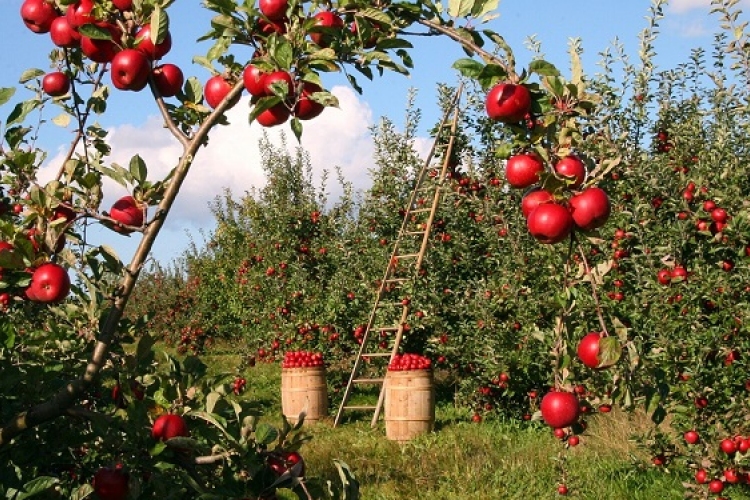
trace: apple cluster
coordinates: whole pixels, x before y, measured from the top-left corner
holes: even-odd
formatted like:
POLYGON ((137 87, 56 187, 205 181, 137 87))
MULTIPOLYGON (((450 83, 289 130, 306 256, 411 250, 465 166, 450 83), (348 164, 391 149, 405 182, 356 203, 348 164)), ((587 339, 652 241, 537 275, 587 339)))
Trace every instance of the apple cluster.
MULTIPOLYGON (((557 243, 567 238, 573 230, 590 231, 602 226, 608 219, 611 209, 610 201, 606 192, 599 187, 585 186, 588 172, 585 162, 577 155, 572 153, 556 158, 549 173, 542 157, 535 152, 522 151, 510 157, 506 162, 505 171, 506 180, 511 187, 519 189, 528 189, 522 200, 522 211, 527 223, 527 227, 532 236, 542 243, 549 244, 557 243), (563 181, 564 187, 557 189, 546 189, 550 176, 563 181)), ((532 99, 529 90, 522 84, 503 82, 492 87, 486 96, 485 107, 489 119, 513 125, 523 120, 531 120, 532 99)))
POLYGON ((294 473, 295 476, 300 477, 304 477, 305 471, 305 465, 303 457, 296 451, 284 451, 280 452, 274 452, 268 456, 267 461, 268 467, 278 478, 289 471, 294 473))
POLYGON ((301 368, 320 367, 324 366, 324 362, 322 354, 320 352, 300 351, 289 351, 285 353, 282 363, 282 368, 301 368))
POLYGON ((413 353, 404 353, 393 357, 388 366, 388 371, 401 371, 424 370, 429 370, 432 366, 431 360, 425 356, 413 353))
POLYGON ((237 395, 241 394, 244 390, 246 386, 247 380, 243 377, 238 377, 240 376, 236 377, 233 383, 233 391, 235 395, 237 395))
MULTIPOLYGON (((712 476, 706 468, 702 467, 697 470, 694 475, 696 482, 701 485, 707 485, 708 491, 714 494, 721 494, 727 486, 735 485, 750 484, 750 472, 747 468, 735 465, 740 459, 746 457, 750 449, 750 437, 739 435, 735 435, 737 436, 724 438, 719 444, 719 451, 732 463, 720 470, 718 477, 712 476)), ((700 436, 695 430, 689 430, 684 433, 683 437, 688 445, 696 445, 701 441, 700 436)))
MULTIPOLYGON (((53 44, 63 49, 78 50, 83 56, 96 63, 110 64, 110 73, 113 86, 119 90, 138 91, 144 89, 151 78, 159 94, 164 97, 174 97, 181 89, 184 79, 181 69, 173 64, 157 64, 172 48, 172 39, 169 30, 155 28, 148 22, 140 22, 133 13, 133 0, 114 0, 112 10, 106 11, 92 0, 82 0, 69 4, 64 11, 58 11, 56 5, 45 0, 24 0, 20 11, 23 22, 34 33, 49 35, 53 44)), ((65 96, 70 89, 71 82, 69 75, 62 71, 53 71, 42 79, 42 89, 49 95, 55 97, 65 96)))

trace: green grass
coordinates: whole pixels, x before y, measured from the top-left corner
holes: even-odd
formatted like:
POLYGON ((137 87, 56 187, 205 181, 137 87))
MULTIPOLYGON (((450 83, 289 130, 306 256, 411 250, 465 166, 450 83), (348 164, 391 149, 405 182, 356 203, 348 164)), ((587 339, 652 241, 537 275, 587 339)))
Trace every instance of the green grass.
MULTIPOLYGON (((513 422, 486 421, 480 424, 472 423, 449 403, 440 401, 436 413, 436 431, 404 444, 387 441, 383 424, 371 430, 369 415, 349 419, 337 428, 332 428, 332 418, 307 429, 313 440, 301 450, 307 464, 308 475, 337 481, 339 477, 332 461, 337 458, 348 464, 359 481, 363 500, 429 499, 433 500, 494 499, 535 499, 560 498, 556 491, 564 470, 570 498, 598 500, 684 499, 683 477, 651 466, 647 456, 628 438, 633 429, 646 426, 646 421, 617 412, 592 418, 579 446, 565 450, 548 428, 513 422)), ((248 382, 247 397, 263 405, 271 422, 280 418, 280 369, 275 365, 264 365, 248 368, 245 374, 248 382)), ((205 362, 227 369, 231 362, 221 357, 205 357, 205 362)))

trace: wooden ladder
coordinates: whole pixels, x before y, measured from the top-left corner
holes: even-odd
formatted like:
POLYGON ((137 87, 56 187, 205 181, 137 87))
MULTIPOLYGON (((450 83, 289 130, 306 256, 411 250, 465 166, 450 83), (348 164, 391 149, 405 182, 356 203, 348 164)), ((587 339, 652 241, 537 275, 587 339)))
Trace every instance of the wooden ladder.
POLYGON ((441 120, 435 140, 418 176, 406 207, 402 224, 396 239, 382 279, 379 285, 346 388, 334 422, 334 427, 339 424, 345 411, 374 411, 371 426, 376 427, 383 405, 385 393, 385 373, 387 366, 382 367, 382 375, 368 378, 360 377, 363 361, 375 358, 388 358, 389 363, 398 353, 410 307, 410 299, 393 302, 386 299, 390 292, 413 282, 418 275, 429 243, 430 233, 439 203, 443 184, 449 171, 459 116, 459 102, 463 87, 461 84, 441 120), (381 385, 377 405, 348 405, 356 385, 381 385), (441 146, 442 167, 437 182, 427 183, 433 158, 441 146), (391 349, 383 349, 378 342, 378 334, 395 335, 391 349), (401 265, 408 262, 413 272, 410 277, 403 276, 401 265), (428 194, 432 195, 431 205, 427 206, 423 199, 428 194), (447 144, 441 141, 449 129, 447 144))

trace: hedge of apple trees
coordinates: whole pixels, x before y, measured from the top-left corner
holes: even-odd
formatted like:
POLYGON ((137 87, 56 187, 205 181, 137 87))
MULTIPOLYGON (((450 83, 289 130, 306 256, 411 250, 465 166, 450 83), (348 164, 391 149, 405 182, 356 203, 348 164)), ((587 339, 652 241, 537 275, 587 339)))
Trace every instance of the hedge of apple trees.
MULTIPOLYGON (((244 339, 255 358, 277 360, 285 349, 322 350, 345 377, 383 262, 403 218, 403 207, 421 160, 411 149, 419 116, 413 111, 403 132, 385 120, 375 132, 376 162, 372 188, 360 199, 340 174, 345 197, 330 201, 315 187, 304 155, 267 147, 268 186, 238 201, 228 192, 216 198, 217 228, 204 248, 195 248, 176 271, 149 274, 142 287, 135 287, 148 255, 193 164, 213 127, 229 125, 222 114, 246 92, 252 97, 248 117, 264 126, 288 125, 296 137, 335 98, 325 90, 325 73, 344 70, 357 90, 355 72, 369 79, 386 70, 407 73, 412 66, 406 29, 447 36, 463 46, 468 56, 454 64, 470 84, 449 177, 429 176, 448 187, 434 230, 434 245, 415 285, 392 293, 412 306, 404 350, 426 353, 457 384, 459 401, 476 416, 498 412, 531 419, 536 410, 569 447, 578 442, 579 414, 621 405, 626 408, 644 407, 658 424, 670 413, 672 428, 685 433, 685 441, 661 428, 646 438, 659 466, 677 462, 696 472, 696 496, 746 483, 747 427, 744 310, 746 291, 746 179, 743 174, 747 43, 733 0, 713 2, 724 29, 711 57, 699 50, 686 65, 658 73, 653 64, 653 44, 664 1, 655 0, 636 64, 615 49, 606 55, 604 75, 585 79, 577 43, 571 45, 571 70, 568 76, 538 56, 521 68, 501 35, 480 28, 493 2, 348 2, 344 5, 261 0, 258 5, 209 0, 204 5, 214 16, 204 38, 214 43, 190 73, 168 62, 171 45, 184 42, 169 21, 170 1, 23 0, 19 13, 31 36, 50 37, 51 69, 30 69, 19 76, 22 89, 0 88, 2 115, 0 255, 3 314, 0 393, 0 488, 7 497, 192 498, 274 498, 278 487, 293 488, 300 498, 357 497, 356 484, 341 463, 341 486, 307 480, 299 449, 306 438, 295 429, 259 421, 236 374, 206 376, 206 366, 195 356, 155 357, 153 344, 163 337, 185 354, 210 348, 213 341, 244 339), (112 163, 106 131, 99 123, 110 107, 147 87, 181 151, 168 176, 157 180, 138 154, 125 167, 112 163), (51 182, 36 175, 49 156, 39 141, 53 126, 74 132, 51 182), (92 223, 138 239, 140 245, 126 264, 113 249, 90 237, 92 223), (132 314, 125 314, 134 289, 138 300, 132 314)), ((446 109, 452 89, 445 89, 439 105, 446 109)))
MULTIPOLYGON (((410 301, 411 312, 403 351, 425 353, 456 388, 457 401, 476 422, 496 414, 549 423, 566 447, 578 445, 586 414, 610 411, 613 405, 647 411, 656 425, 642 440, 652 452, 653 464, 685 474, 690 495, 730 494, 747 482, 748 410, 747 330, 744 325, 748 294, 748 181, 745 160, 747 114, 744 102, 748 61, 739 32, 719 34, 710 52, 699 48, 686 63, 663 71, 654 66, 653 57, 661 4, 657 1, 641 37, 640 59, 632 61, 616 47, 602 54, 603 74, 591 79, 581 78, 578 42, 570 44, 572 75, 565 76, 544 61, 533 60, 522 83, 531 91, 531 113, 508 117, 493 115, 488 104, 499 75, 515 75, 510 54, 501 62, 458 61, 455 66, 478 83, 465 97, 454 168, 443 184, 445 189, 424 268, 411 288, 394 291, 393 299, 410 301), (541 195, 543 205, 566 206, 565 214, 525 215, 526 203, 541 195), (584 192, 599 187, 609 208, 586 219, 584 205, 598 206, 584 192), (583 175, 572 160, 571 153, 583 160, 583 175), (574 410, 559 393, 575 395, 574 410), (564 217, 573 212, 572 230, 564 217), (554 414, 545 416, 543 400, 554 414)), ((241 337, 249 360, 277 362, 288 349, 325 351, 334 392, 342 388, 409 195, 422 161, 413 151, 418 112, 408 111, 403 131, 386 118, 374 129, 375 163, 371 187, 359 197, 339 175, 345 195, 329 201, 313 180, 305 157, 274 149, 265 162, 268 185, 237 200, 227 191, 213 206, 218 228, 206 242, 189 250, 177 269, 155 271, 142 285, 136 310, 163 309, 174 311, 153 320, 152 327, 181 350, 199 352, 213 341, 241 337), (151 280, 173 283, 169 299, 151 285, 151 280)), ((733 7, 717 3, 715 13, 727 30, 734 29, 733 7)), ((455 89, 442 88, 440 104, 445 107, 455 89)), ((429 182, 439 182, 439 156, 429 182)), ((376 340, 386 348, 391 340, 385 334, 376 340)))

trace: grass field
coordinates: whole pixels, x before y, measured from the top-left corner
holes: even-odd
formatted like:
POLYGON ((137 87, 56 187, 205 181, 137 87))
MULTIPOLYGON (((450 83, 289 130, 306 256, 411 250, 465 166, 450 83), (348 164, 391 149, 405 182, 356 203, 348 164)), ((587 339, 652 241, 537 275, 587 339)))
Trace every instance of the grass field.
MULTIPOLYGON (((313 439, 301 451, 306 460, 308 475, 336 481, 338 476, 332 460, 339 459, 348 464, 360 483, 362 498, 368 500, 430 499, 434 500, 495 499, 535 499, 560 498, 557 488, 564 473, 571 498, 598 500, 613 499, 633 500, 682 499, 686 493, 680 481, 687 479, 685 472, 657 469, 630 438, 635 429, 648 429, 648 420, 615 411, 590 418, 587 431, 582 435, 579 446, 565 450, 547 427, 511 422, 485 421, 479 424, 470 422, 466 411, 458 411, 449 401, 439 401, 436 410, 436 431, 402 445, 386 440, 383 423, 371 430, 368 415, 349 419, 335 429, 331 420, 307 428, 313 439)), ((261 403, 266 409, 269 422, 280 421, 280 368, 276 365, 263 364, 247 370, 247 397, 261 403)), ((225 369, 229 366, 227 359, 204 357, 207 364, 225 369)))

